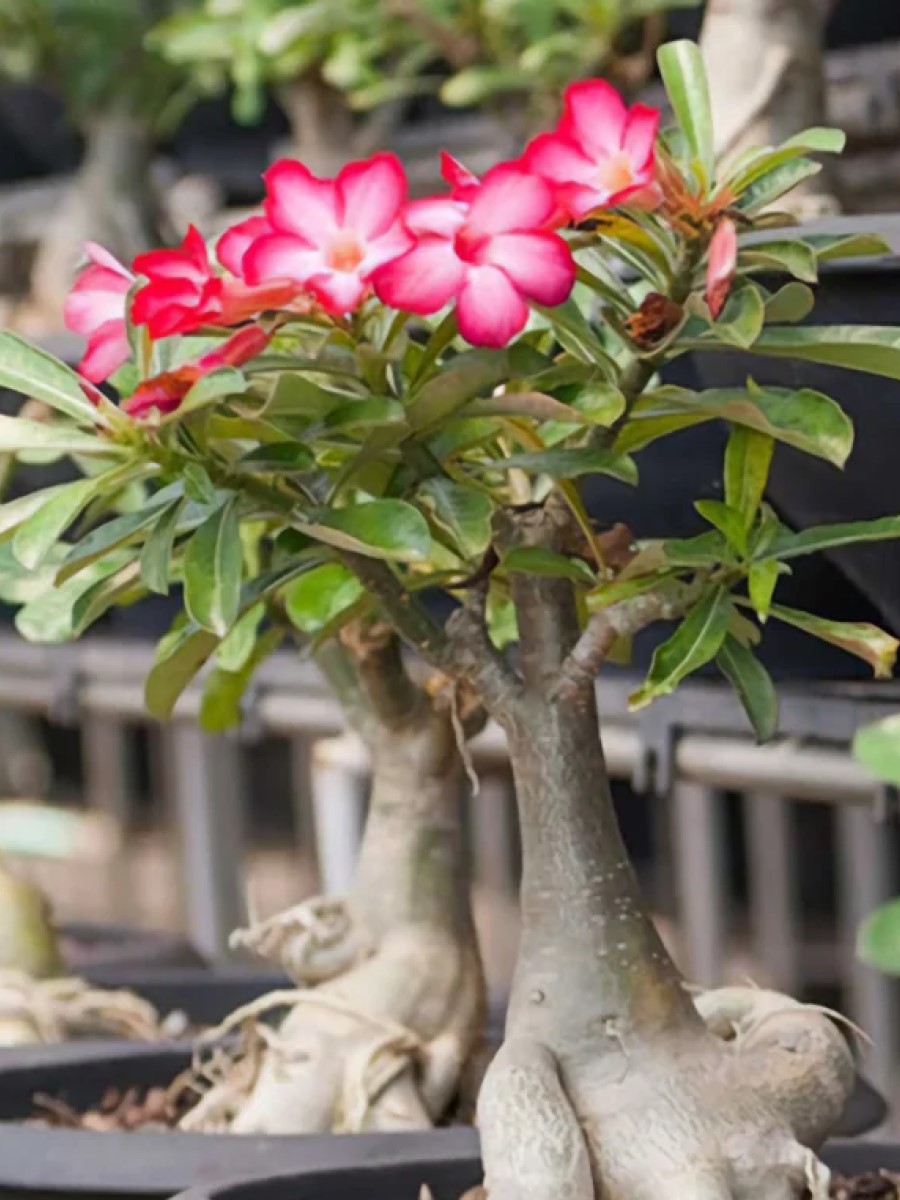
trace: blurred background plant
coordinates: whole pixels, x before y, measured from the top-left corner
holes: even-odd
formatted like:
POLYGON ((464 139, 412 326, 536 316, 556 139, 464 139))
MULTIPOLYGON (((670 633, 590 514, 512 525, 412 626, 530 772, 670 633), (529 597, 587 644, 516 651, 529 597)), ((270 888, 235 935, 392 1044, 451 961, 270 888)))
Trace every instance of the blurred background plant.
MULTIPOLYGON (((900 713, 859 729, 854 741, 853 749, 856 759, 889 789, 900 789, 900 713)), ((857 947, 860 958, 868 964, 888 974, 900 976, 900 896, 878 907, 866 918, 859 930, 857 947)))
POLYGON ((149 174, 156 137, 172 129, 194 97, 192 89, 182 85, 179 71, 145 46, 146 32, 179 6, 179 0, 5 0, 0 7, 0 78, 11 83, 36 82, 59 96, 68 119, 83 138, 84 150, 76 181, 46 227, 31 274, 31 302, 43 315, 58 313, 86 241, 98 241, 127 262, 138 252, 165 240, 167 232, 159 197, 149 174))

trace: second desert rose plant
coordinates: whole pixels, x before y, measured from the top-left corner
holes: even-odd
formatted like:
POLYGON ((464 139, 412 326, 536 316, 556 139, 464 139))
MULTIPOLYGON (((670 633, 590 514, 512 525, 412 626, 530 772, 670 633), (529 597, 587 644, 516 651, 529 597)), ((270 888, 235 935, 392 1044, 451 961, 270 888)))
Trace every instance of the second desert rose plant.
MULTIPOLYGON (((737 987, 691 998, 651 924, 616 824, 599 736, 594 677, 642 629, 660 620, 673 625, 630 703, 640 709, 713 660, 738 691, 760 740, 777 729, 776 691, 753 651, 767 620, 785 621, 864 658, 879 676, 890 673, 898 643, 873 625, 832 622, 776 603, 777 582, 796 556, 848 542, 900 536, 900 518, 789 531, 763 500, 770 458, 780 441, 841 467, 852 449, 852 427, 836 401, 818 392, 757 385, 697 392, 663 383, 659 372, 680 353, 731 351, 815 361, 900 379, 900 328, 807 326, 819 261, 884 251, 877 238, 785 234, 771 204, 818 168, 808 155, 841 149, 842 135, 816 128, 779 147, 757 147, 724 169, 714 161, 709 99, 695 47, 675 42, 659 55, 677 126, 659 133, 657 112, 625 105, 604 82, 569 88, 559 128, 480 179, 446 159, 447 194, 409 203, 397 160, 382 154, 323 180, 291 161, 269 171, 264 213, 228 231, 212 253, 193 231, 180 249, 142 256, 127 273, 99 252, 72 296, 73 323, 90 338, 83 379, 11 335, 0 336, 0 381, 57 408, 57 423, 0 420, 0 449, 56 451, 86 465, 86 478, 0 507, 0 529, 38 596, 19 611, 19 629, 32 638, 76 637, 109 607, 182 582, 185 612, 162 642, 146 688, 149 711, 166 718, 184 687, 210 658, 203 708, 213 722, 234 714, 256 663, 295 625, 317 650, 389 628, 444 679, 447 720, 464 755, 464 710, 479 704, 506 730, 523 831, 522 937, 505 1038, 481 1087, 478 1117, 491 1200, 777 1197, 826 1194, 827 1172, 813 1152, 837 1120, 853 1082, 853 1055, 828 1017, 779 994, 737 987), (599 533, 580 499, 579 480, 597 471, 637 487, 641 450, 655 440, 712 419, 729 424, 722 500, 697 502, 710 530, 689 540, 654 539, 616 524, 599 533), (453 597, 451 616, 439 621, 431 597, 439 589, 453 597), (109 376, 120 397, 116 404, 96 387, 109 376)), ((414 1044, 410 1072, 385 1075, 406 1087, 380 1115, 401 1114, 458 1038, 414 1044)), ((283 1090, 274 1101, 261 1069, 256 1114, 290 1102, 283 1090)), ((422 914, 447 908, 449 896, 425 889, 422 914)), ((339 1023, 343 1001, 339 977, 324 1004, 339 1023)), ((396 1050, 404 1030, 383 1021, 378 1035, 396 1050)), ((398 958, 389 986, 409 992, 398 958)))

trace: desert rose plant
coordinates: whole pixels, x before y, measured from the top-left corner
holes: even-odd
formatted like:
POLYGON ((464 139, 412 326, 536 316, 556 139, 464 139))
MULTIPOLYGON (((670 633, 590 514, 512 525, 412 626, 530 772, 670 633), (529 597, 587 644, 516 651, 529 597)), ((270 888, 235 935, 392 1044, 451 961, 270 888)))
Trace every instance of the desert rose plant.
MULTIPOLYGON (((731 987, 692 998, 653 929, 617 828, 600 741, 594 678, 637 632, 661 620, 673 627, 630 700, 636 710, 673 691, 688 674, 713 661, 736 689, 761 740, 777 729, 776 691, 753 651, 766 621, 784 621, 863 657, 879 676, 890 673, 898 643, 875 626, 827 621, 777 603, 776 585, 794 557, 832 546, 900 535, 900 518, 789 531, 763 500, 770 457, 782 442, 841 467, 852 448, 852 427, 837 403, 819 392, 757 385, 696 392, 664 383, 665 364, 683 353, 741 350, 900 377, 900 328, 809 326, 814 293, 797 278, 773 285, 773 272, 809 277, 820 260, 883 252, 877 238, 785 234, 790 218, 758 214, 816 169, 809 154, 841 149, 841 134, 816 128, 778 147, 755 147, 724 173, 715 163, 707 89, 695 46, 674 42, 659 54, 677 125, 660 133, 657 112, 625 104, 606 82, 571 86, 558 128, 479 179, 448 157, 446 194, 409 203, 399 163, 383 153, 322 180, 294 161, 268 172, 264 213, 226 232, 213 253, 192 233, 181 248, 139 258, 128 279, 75 286, 82 315, 97 301, 89 353, 106 348, 88 381, 9 334, 0 339, 0 381, 57 408, 55 424, 4 418, 0 431, 6 451, 56 451, 86 465, 86 478, 0 507, 0 525, 36 596, 18 614, 19 629, 32 638, 76 637, 110 606, 182 582, 185 612, 162 642, 146 688, 148 710, 163 718, 207 660, 206 714, 232 716, 255 664, 293 626, 319 650, 383 636, 398 662, 394 632, 439 678, 457 754, 465 756, 465 715, 479 705, 506 730, 523 834, 522 937, 504 1041, 481 1086, 479 1116, 488 1190, 493 1198, 800 1195, 826 1196, 827 1173, 813 1151, 835 1122, 853 1083, 853 1058, 841 1032, 823 1013, 771 992, 731 987), (597 471, 636 487, 643 447, 712 419, 729 425, 722 500, 697 503, 709 531, 683 541, 625 529, 609 511, 601 533, 580 500, 579 480, 597 471), (118 404, 96 386, 113 368, 118 404)), ((291 1105, 333 1128, 336 1108, 350 1127, 421 1125, 444 1095, 465 1039, 419 975, 415 926, 447 911, 457 895, 429 885, 428 862, 446 845, 426 832, 402 877, 380 875, 384 898, 406 905, 392 955, 362 945, 351 969, 299 998, 277 1043, 296 1052, 280 1065, 263 1046, 246 1127, 278 1126, 291 1105), (371 970, 379 1010, 360 1015, 360 973, 371 970)), ((245 1113, 223 1079, 215 1103, 245 1113)))

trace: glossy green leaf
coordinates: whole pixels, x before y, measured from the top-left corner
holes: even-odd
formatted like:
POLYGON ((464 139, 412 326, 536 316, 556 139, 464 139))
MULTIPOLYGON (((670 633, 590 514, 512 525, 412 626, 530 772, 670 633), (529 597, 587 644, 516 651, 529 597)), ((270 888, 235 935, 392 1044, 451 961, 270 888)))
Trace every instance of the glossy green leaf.
POLYGON ((223 672, 232 673, 242 670, 252 655, 260 626, 266 614, 265 606, 261 603, 251 607, 238 618, 225 638, 221 641, 215 655, 216 664, 223 672))
POLYGON ((884 238, 874 234, 850 233, 833 235, 804 233, 804 241, 814 249, 820 262, 824 262, 844 259, 883 256, 891 253, 891 246, 884 238))
POLYGON ((614 444, 614 450, 626 454, 631 454, 659 439, 695 426, 713 419, 713 413, 703 408, 693 411, 671 411, 653 415, 652 410, 633 414, 619 433, 614 444))
POLYGON ((467 405, 462 414, 465 418, 494 416, 527 417, 540 422, 556 421, 574 425, 595 423, 593 417, 584 411, 541 392, 512 392, 501 395, 476 400, 467 405))
POLYGON ((616 366, 573 297, 569 297, 563 304, 553 308, 546 308, 540 305, 531 306, 546 320, 560 344, 580 362, 602 372, 608 379, 613 380, 617 374, 616 366))
POLYGON ((94 562, 81 573, 54 587, 51 580, 42 592, 19 609, 15 619, 16 628, 22 637, 31 642, 45 644, 57 644, 73 640, 79 633, 76 607, 84 596, 99 583, 113 577, 128 563, 128 552, 116 551, 94 562))
POLYGON ((98 411, 87 398, 74 371, 48 353, 32 345, 14 333, 0 331, 0 385, 42 402, 79 423, 92 428, 98 423, 98 411))
POLYGON ((334 509, 324 510, 316 514, 314 520, 300 529, 316 539, 339 548, 378 558, 410 562, 421 561, 427 558, 431 548, 431 538, 427 523, 422 514, 410 504, 399 500, 386 499, 334 509))
POLYGON ((443 421, 476 397, 489 392, 512 377, 510 353, 478 349, 467 351, 451 359, 417 391, 405 412, 410 431, 420 432, 443 421))
POLYGON ((0 539, 4 540, 26 520, 67 487, 69 484, 58 484, 50 487, 29 492, 13 500, 0 505, 0 539))
POLYGON ((191 414, 218 402, 227 396, 242 393, 246 388, 246 381, 241 371, 236 368, 226 366, 213 371, 199 379, 191 388, 178 408, 164 420, 180 420, 191 414))
POLYGON ((770 436, 744 426, 734 426, 731 431, 725 453, 724 486, 727 505, 742 516, 745 532, 749 530, 755 519, 767 484, 770 465, 774 450, 774 441, 770 436))
POLYGON ((734 193, 739 194, 756 180, 804 155, 819 153, 840 154, 844 147, 847 137, 840 129, 814 127, 797 134, 777 148, 765 147, 754 148, 736 162, 730 174, 729 185, 734 193))
POLYGON ((512 550, 502 559, 501 567, 508 572, 519 572, 557 578, 565 578, 582 585, 592 586, 596 584, 595 574, 586 563, 541 547, 533 546, 522 546, 512 550))
POLYGON ((814 292, 804 284, 794 281, 790 281, 784 285, 765 302, 765 321, 772 324, 801 322, 812 312, 815 302, 814 292))
POLYGON ((787 272, 799 281, 807 283, 816 283, 818 279, 817 256, 814 250, 802 241, 795 239, 785 239, 762 242, 754 242, 741 249, 739 256, 739 267, 747 267, 766 271, 787 272))
POLYGON ((358 602, 364 591, 362 585, 349 569, 338 563, 329 562, 320 565, 309 571, 289 585, 285 592, 285 608, 290 621, 305 634, 316 634, 337 618, 340 614, 358 602))
POLYGON ((161 644, 155 664, 147 676, 144 695, 146 707, 151 715, 160 720, 169 719, 179 697, 219 644, 219 637, 208 630, 190 623, 176 637, 161 644))
POLYGON ((863 727, 857 731, 853 744, 853 751, 857 760, 880 781, 900 787, 900 713, 863 727))
POLYGON ((900 975, 900 898, 884 903, 873 912, 861 923, 857 938, 857 952, 861 960, 871 966, 890 975, 900 975))
POLYGON ((661 75, 671 104, 692 156, 700 170, 702 184, 708 185, 714 177, 715 156, 712 112, 706 76, 701 54, 696 44, 685 39, 661 45, 657 55, 661 75))
POLYGON ((710 327, 710 334, 720 341, 741 348, 746 348, 752 345, 762 330, 765 317, 765 307, 762 295, 757 287, 751 284, 747 284, 732 291, 720 316, 710 327))
POLYGON ((778 699, 775 687, 769 674, 753 653, 736 638, 728 633, 716 657, 717 664, 736 692, 745 710, 759 742, 769 741, 776 733, 778 724, 778 699))
POLYGON ((694 567, 709 566, 718 564, 729 556, 727 543, 719 531, 710 531, 689 539, 669 539, 660 544, 665 560, 670 566, 694 567))
POLYGON ((373 396, 368 398, 353 401, 339 406, 329 412, 324 419, 324 427, 329 431, 350 433, 368 430, 375 427, 403 424, 406 418, 404 407, 398 400, 383 396, 373 396))
POLYGON ((87 506, 107 485, 108 475, 99 475, 78 480, 67 485, 53 495, 25 521, 19 525, 13 537, 12 548, 14 556, 25 567, 32 570, 39 566, 51 549, 59 540, 66 530, 87 506))
POLYGON ((629 699, 629 708, 633 711, 644 707, 655 699, 671 693, 685 677, 716 657, 723 645, 728 629, 731 610, 731 602, 727 588, 720 587, 707 593, 691 610, 672 636, 655 650, 647 676, 643 684, 629 699))
POLYGON ((900 516, 890 516, 864 521, 818 526, 795 533, 788 530, 781 530, 766 549, 756 557, 784 560, 837 547, 865 542, 888 540, 900 537, 900 516))
POLYGON ((473 558, 484 553, 491 539, 491 522, 493 507, 490 497, 481 492, 443 477, 433 477, 420 485, 419 494, 423 496, 431 509, 434 519, 454 540, 464 558, 473 558))
POLYGON ((134 539, 150 526, 155 524, 163 512, 180 492, 180 485, 174 484, 160 492, 144 507, 111 519, 96 527, 69 550, 56 576, 59 583, 82 570, 86 565, 110 551, 134 539))
POLYGON ((792 358, 842 367, 900 380, 900 327, 864 326, 797 326, 793 327, 769 327, 764 330, 751 349, 755 353, 767 356, 792 358))
POLYGON ((722 533, 730 544, 737 550, 742 552, 746 542, 746 523, 742 513, 732 508, 726 503, 711 499, 695 501, 695 508, 700 515, 722 533))
POLYGON ((803 181, 821 172, 821 165, 807 158, 801 157, 774 167, 767 171, 747 187, 738 199, 736 207, 749 215, 755 215, 767 208, 777 199, 791 191, 803 181))
POLYGON ((592 612, 601 610, 621 601, 626 600, 650 591, 656 591, 676 577, 676 570, 657 570, 629 578, 619 577, 594 588, 585 598, 588 610, 592 612))
POLYGON ((632 459, 627 456, 603 449, 590 447, 569 448, 556 448, 510 455, 502 459, 492 460, 489 464, 473 463, 473 467, 495 470, 509 470, 516 469, 535 474, 545 474, 554 478, 569 479, 595 473, 609 475, 626 483, 637 484, 637 469, 632 459))
MULTIPOLYGON (((243 716, 243 699, 257 668, 278 646, 282 638, 281 631, 273 628, 266 631, 258 638, 254 637, 249 644, 249 651, 239 665, 229 669, 222 662, 223 641, 217 654, 217 667, 205 678, 199 716, 200 726, 208 733, 222 733, 240 724, 243 716)), ((247 612, 232 632, 233 634, 251 614, 247 612)))
POLYGON ((872 667, 875 678, 887 678, 891 676, 896 658, 899 642, 875 624, 833 621, 775 603, 771 607, 772 616, 809 634, 838 647, 864 660, 872 667))
POLYGON ((777 561, 773 559, 753 562, 748 573, 748 592, 751 603, 760 621, 764 622, 768 617, 771 607, 772 600, 778 579, 782 573, 777 561))
POLYGON ((0 452, 19 452, 40 451, 54 452, 60 455, 114 456, 124 454, 124 448, 107 440, 59 423, 44 423, 25 418, 0 415, 0 452))
POLYGON ((198 625, 223 638, 236 620, 239 613, 243 557, 236 507, 236 499, 226 501, 203 522, 185 546, 183 567, 185 608, 190 616, 198 625))
POLYGON ((177 529, 184 502, 180 499, 173 502, 159 514, 153 527, 147 535, 140 557, 140 574, 143 584, 152 592, 167 596, 169 588, 170 564, 177 529))
POLYGON ((253 474, 303 474, 314 468, 315 460, 311 451, 302 443, 292 441, 267 443, 257 447, 242 457, 235 466, 242 472, 253 474))

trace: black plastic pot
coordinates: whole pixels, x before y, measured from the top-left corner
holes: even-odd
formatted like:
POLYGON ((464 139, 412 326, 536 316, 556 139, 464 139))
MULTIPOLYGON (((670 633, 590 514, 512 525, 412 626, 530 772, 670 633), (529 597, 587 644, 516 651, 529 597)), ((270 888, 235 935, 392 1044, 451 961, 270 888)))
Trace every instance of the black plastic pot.
POLYGON ((167 970, 204 967, 206 961, 189 940, 182 935, 124 925, 88 922, 64 923, 59 930, 65 962, 72 973, 93 976, 100 972, 167 970))
POLYGON ((247 966, 230 966, 216 969, 182 968, 178 969, 146 970, 142 968, 96 967, 85 972, 85 976, 96 986, 131 990, 150 1002, 163 1015, 175 1011, 184 1012, 192 1027, 216 1025, 233 1011, 269 992, 293 986, 283 973, 247 966))
MULTIPOLYGON (((459 1153, 440 1162, 404 1162, 396 1164, 346 1165, 336 1170, 312 1173, 280 1174, 269 1173, 263 1178, 228 1183, 217 1186, 197 1186, 175 1200, 417 1200, 422 1183, 426 1183, 438 1200, 457 1200, 465 1190, 480 1183, 482 1176, 480 1159, 476 1153, 461 1148, 459 1153)), ((852 1144, 834 1142, 825 1147, 822 1156, 833 1171, 846 1176, 858 1175, 882 1168, 896 1170, 900 1165, 900 1145, 876 1143, 852 1144)))
MULTIPOLYGON (((189 1046, 155 1046, 94 1043, 9 1051, 0 1064, 0 1197, 40 1193, 113 1197, 166 1197, 189 1187, 211 1187, 224 1181, 272 1175, 304 1177, 339 1171, 366 1175, 376 1166, 398 1171, 397 1186, 404 1189, 417 1173, 415 1197, 422 1179, 435 1180, 435 1195, 455 1198, 471 1183, 478 1182, 478 1147, 476 1131, 461 1126, 412 1134, 321 1135, 298 1137, 269 1137, 176 1133, 105 1133, 27 1126, 18 1123, 33 1112, 33 1098, 37 1092, 64 1100, 78 1110, 95 1105, 109 1088, 165 1086, 190 1063, 189 1046), (457 1180, 463 1185, 450 1193, 457 1180)), ((879 1125, 887 1112, 882 1099, 861 1081, 842 1123, 841 1134, 857 1134, 879 1125)))

